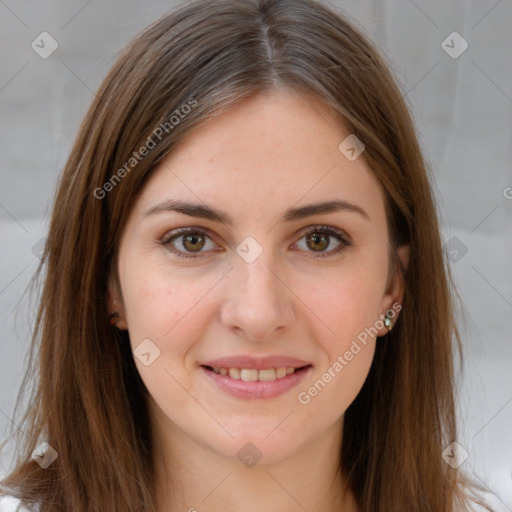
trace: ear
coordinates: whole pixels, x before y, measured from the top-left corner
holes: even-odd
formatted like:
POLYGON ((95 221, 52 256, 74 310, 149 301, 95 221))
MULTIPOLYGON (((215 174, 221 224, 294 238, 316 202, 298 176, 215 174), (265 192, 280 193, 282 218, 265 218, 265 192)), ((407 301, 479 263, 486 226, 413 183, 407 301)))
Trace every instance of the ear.
MULTIPOLYGON (((402 245, 397 250, 397 259, 387 284, 385 293, 382 300, 381 311, 381 319, 388 311, 394 326, 396 323, 402 306, 405 287, 405 274, 409 265, 410 249, 410 245, 402 245)), ((383 336, 389 332, 388 328, 383 326, 379 331, 377 336, 383 336)))
POLYGON ((108 280, 107 303, 108 311, 109 319, 111 314, 115 312, 118 314, 117 319, 117 324, 114 326, 120 330, 127 330, 127 325, 125 312, 121 292, 117 283, 111 275, 108 280))

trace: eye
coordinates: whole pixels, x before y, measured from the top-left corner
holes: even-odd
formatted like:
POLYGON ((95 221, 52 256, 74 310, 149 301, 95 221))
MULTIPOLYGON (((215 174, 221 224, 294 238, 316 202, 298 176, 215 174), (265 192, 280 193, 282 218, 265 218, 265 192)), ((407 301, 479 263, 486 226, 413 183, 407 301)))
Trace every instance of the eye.
MULTIPOLYGON (((186 258, 198 258, 202 252, 215 249, 218 246, 213 242, 204 229, 198 228, 181 228, 164 235, 166 236, 159 242, 171 252, 179 257, 186 258), (208 248, 208 240, 211 244, 208 248)), ((313 258, 332 256, 341 252, 352 244, 343 232, 331 227, 325 226, 315 226, 302 233, 301 240, 305 238, 306 247, 305 251, 316 253, 313 258), (325 250, 332 245, 331 238, 335 238, 338 244, 335 248, 327 252, 325 250)))
POLYGON ((314 258, 323 257, 327 257, 335 255, 343 251, 347 247, 352 245, 347 236, 343 232, 331 227, 325 226, 314 226, 306 231, 301 238, 302 241, 305 237, 306 251, 317 253, 313 256, 314 258), (331 240, 334 237, 339 244, 328 252, 324 251, 332 245, 331 240))
POLYGON ((201 250, 207 246, 207 240, 209 240, 213 246, 209 248, 210 250, 215 248, 216 246, 204 230, 196 228, 180 228, 164 236, 160 243, 166 247, 171 252, 180 257, 187 258, 196 258, 199 256, 193 253, 201 253, 201 250), (184 251, 182 250, 191 252, 182 252, 184 251))

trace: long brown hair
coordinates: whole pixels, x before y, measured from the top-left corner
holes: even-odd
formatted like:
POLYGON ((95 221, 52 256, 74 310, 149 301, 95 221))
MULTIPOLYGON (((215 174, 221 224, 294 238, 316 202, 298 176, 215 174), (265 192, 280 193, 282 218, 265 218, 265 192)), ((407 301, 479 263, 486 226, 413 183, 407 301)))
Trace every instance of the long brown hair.
POLYGON ((401 318, 384 343, 378 343, 370 373, 359 395, 346 411, 341 456, 342 469, 361 509, 367 512, 447 512, 466 508, 462 474, 444 462, 440 452, 457 438, 453 391, 454 382, 453 353, 461 345, 453 314, 451 281, 443 254, 433 194, 407 106, 384 61, 362 33, 338 13, 312 0, 197 0, 185 4, 146 29, 123 52, 103 82, 83 122, 57 189, 47 242, 38 275, 46 271, 31 351, 31 360, 22 389, 33 383, 29 406, 21 420, 22 430, 16 467, 3 482, 27 502, 41 502, 41 511, 155 511, 153 492, 152 441, 148 433, 147 391, 136 370, 126 334, 110 327, 107 310, 107 281, 115 272, 119 238, 133 202, 160 161, 195 127, 241 100, 278 86, 321 99, 365 145, 364 156, 384 189, 393 254, 402 243, 411 246, 401 318), (44 470, 30 455, 42 439, 58 452, 58 458, 44 470))

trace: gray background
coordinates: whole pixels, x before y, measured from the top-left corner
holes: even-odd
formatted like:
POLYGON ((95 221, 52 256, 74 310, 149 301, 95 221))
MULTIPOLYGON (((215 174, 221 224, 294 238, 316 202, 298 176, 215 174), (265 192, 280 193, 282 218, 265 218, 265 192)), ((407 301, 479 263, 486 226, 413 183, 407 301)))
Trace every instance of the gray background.
MULTIPOLYGON (((512 246, 512 57, 512 2, 508 0, 454 1, 398 0, 352 1, 331 3, 344 9, 379 46, 400 80, 421 134, 421 142, 435 178, 444 242, 464 305, 459 315, 466 356, 460 387, 460 443, 469 455, 462 468, 495 491, 495 510, 512 511, 512 246), (442 42, 455 30, 470 44, 465 52, 453 59, 443 48, 442 42)), ((27 350, 34 309, 30 309, 23 293, 38 263, 37 248, 45 234, 54 188, 81 121, 97 87, 123 46, 146 25, 169 10, 176 1, 27 1, 1 0, 0 5, 0 232, 0 331, 2 355, 0 359, 0 437, 7 432, 27 350), (45 30, 58 42, 58 48, 47 60, 40 57, 30 45, 45 30)), ((4 472, 13 446, 0 455, 0 472, 4 472)), ((449 38, 445 44, 461 49, 460 43, 449 38)))

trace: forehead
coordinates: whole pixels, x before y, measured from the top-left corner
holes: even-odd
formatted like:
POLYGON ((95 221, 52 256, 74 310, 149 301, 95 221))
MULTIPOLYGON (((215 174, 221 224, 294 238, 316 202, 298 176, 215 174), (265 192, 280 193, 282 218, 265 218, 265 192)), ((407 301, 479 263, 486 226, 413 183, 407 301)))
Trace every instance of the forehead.
POLYGON ((287 92, 274 92, 269 94, 252 97, 221 113, 187 135, 158 167, 144 189, 137 206, 139 212, 146 211, 157 203, 171 199, 179 199, 197 203, 216 204, 223 210, 238 218, 260 212, 274 218, 290 207, 327 200, 340 199, 360 204, 370 215, 382 215, 384 211, 383 195, 375 177, 363 157, 350 162, 337 147, 351 132, 332 115, 327 106, 314 98, 287 92))

